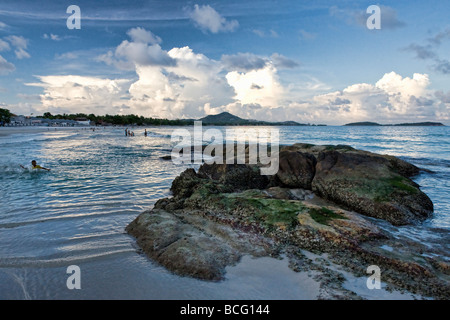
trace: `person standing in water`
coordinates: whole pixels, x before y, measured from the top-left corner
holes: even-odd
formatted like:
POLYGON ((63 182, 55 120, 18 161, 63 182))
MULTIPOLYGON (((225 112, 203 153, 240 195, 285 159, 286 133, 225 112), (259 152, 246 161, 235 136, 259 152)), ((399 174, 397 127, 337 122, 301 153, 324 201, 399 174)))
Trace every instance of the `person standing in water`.
MULTIPOLYGON (((34 160, 31 161, 32 166, 31 169, 40 169, 48 171, 50 171, 50 169, 43 167, 42 168, 39 164, 38 166, 37 162, 34 160)), ((21 167, 24 169, 28 169, 26 168, 25 167, 21 165, 21 167)))
POLYGON ((147 136, 147 130, 145 128, 144 135, 146 138, 147 136))

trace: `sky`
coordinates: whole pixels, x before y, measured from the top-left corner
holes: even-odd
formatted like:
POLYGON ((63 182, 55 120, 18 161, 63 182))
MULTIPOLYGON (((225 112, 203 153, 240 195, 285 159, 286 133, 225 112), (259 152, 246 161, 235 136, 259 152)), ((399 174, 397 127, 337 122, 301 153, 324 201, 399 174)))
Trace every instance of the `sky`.
POLYGON ((450 1, 435 0, 427 1, 404 0, 390 1, 269 0, 257 1, 233 0, 202 1, 108 0, 50 0, 44 1, 0 0, 0 107, 21 115, 40 115, 44 113, 131 114, 170 119, 197 118, 226 111, 247 119, 278 121, 292 120, 303 123, 337 125, 359 121, 373 121, 385 124, 389 123, 435 121, 450 125, 450 1), (379 21, 379 29, 368 28, 368 21, 373 24, 379 21), (77 20, 77 11, 67 10, 72 5, 77 5, 80 14, 77 20), (368 8, 373 5, 379 7, 379 16, 368 8))

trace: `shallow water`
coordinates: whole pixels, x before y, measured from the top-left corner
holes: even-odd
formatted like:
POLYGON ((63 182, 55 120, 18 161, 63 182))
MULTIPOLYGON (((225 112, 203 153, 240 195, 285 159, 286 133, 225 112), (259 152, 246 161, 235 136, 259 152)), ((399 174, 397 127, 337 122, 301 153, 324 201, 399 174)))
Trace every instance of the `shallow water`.
MULTIPOLYGON (((125 137, 122 128, 113 128, 90 130, 74 129, 10 135, 0 137, 0 189, 2 196, 0 200, 0 299, 265 299, 313 299, 314 283, 299 289, 299 283, 308 284, 304 274, 294 274, 283 261, 259 260, 259 265, 276 268, 286 281, 267 281, 267 275, 248 259, 230 271, 223 282, 208 282, 176 276, 137 253, 134 240, 124 232, 124 228, 143 210, 151 208, 155 201, 168 195, 172 180, 187 168, 158 158, 168 154, 175 143, 171 142, 172 127, 147 128, 149 136, 143 137, 143 129, 135 128, 136 137, 125 137), (77 265, 81 268, 82 290, 69 290, 66 285, 67 275, 66 270, 69 265, 77 265), (35 158, 41 166, 51 168, 51 172, 37 172, 21 169, 19 165, 27 165, 35 158)), ((318 144, 347 144, 356 148, 399 156, 419 166, 434 171, 420 175, 414 179, 430 197, 435 205, 435 215, 421 226, 396 228, 396 232, 407 234, 425 241, 433 232, 433 228, 450 229, 450 133, 448 127, 280 127, 280 144, 303 142, 318 144)))

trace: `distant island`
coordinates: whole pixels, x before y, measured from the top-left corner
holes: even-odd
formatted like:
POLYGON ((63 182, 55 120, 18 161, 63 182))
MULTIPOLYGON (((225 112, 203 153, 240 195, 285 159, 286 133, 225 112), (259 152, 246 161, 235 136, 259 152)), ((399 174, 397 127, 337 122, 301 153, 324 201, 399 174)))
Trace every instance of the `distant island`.
POLYGON ((444 124, 436 122, 424 122, 410 123, 390 124, 381 124, 374 122, 355 122, 353 123, 349 123, 344 125, 347 126, 445 126, 444 124))

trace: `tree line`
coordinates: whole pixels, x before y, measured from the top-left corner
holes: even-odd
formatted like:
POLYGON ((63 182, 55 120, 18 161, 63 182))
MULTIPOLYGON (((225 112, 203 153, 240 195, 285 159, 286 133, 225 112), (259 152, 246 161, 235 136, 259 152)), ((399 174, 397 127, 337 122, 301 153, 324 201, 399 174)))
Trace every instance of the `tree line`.
POLYGON ((86 119, 93 122, 97 125, 106 125, 110 124, 115 125, 121 125, 125 126, 130 125, 135 125, 139 126, 146 125, 172 125, 176 126, 185 125, 193 125, 193 120, 187 120, 179 119, 173 120, 140 116, 132 114, 126 115, 100 115, 79 113, 73 114, 62 114, 52 115, 49 111, 39 117, 47 119, 54 119, 73 120, 86 119))
MULTIPOLYGON (((135 125, 139 126, 146 125, 150 126, 153 125, 157 126, 162 125, 171 125, 175 126, 190 125, 194 125, 194 120, 185 120, 181 119, 173 120, 156 118, 140 116, 132 114, 128 115, 110 115, 106 114, 101 116, 93 114, 75 113, 77 114, 61 114, 53 115, 49 112, 45 112, 42 116, 36 116, 36 118, 56 120, 54 119, 63 120, 77 120, 84 119, 92 121, 96 125, 120 125, 124 126, 135 125)), ((8 109, 0 108, 0 126, 10 122, 13 115, 8 109)))

